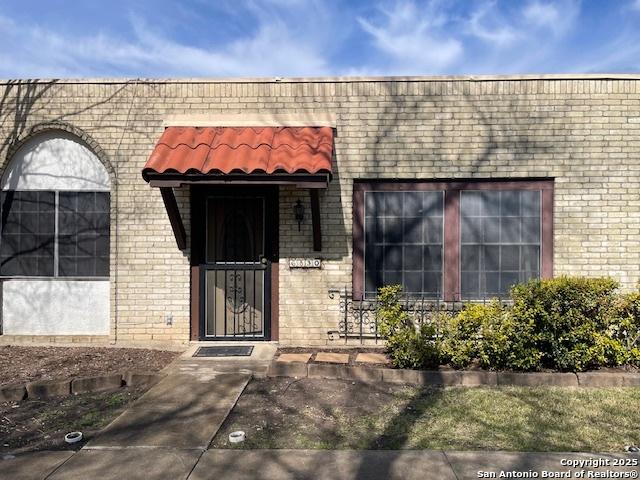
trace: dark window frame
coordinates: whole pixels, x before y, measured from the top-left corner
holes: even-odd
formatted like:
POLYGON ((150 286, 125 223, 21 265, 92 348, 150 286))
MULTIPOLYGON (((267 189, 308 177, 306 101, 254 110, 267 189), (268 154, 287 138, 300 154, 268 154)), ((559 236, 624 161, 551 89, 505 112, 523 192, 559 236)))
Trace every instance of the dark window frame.
MULTIPOLYGON (((29 274, 4 274, 0 273, 0 279, 36 279, 59 280, 104 280, 110 278, 110 266, 111 244, 110 238, 111 226, 111 192, 103 190, 75 190, 44 189, 40 190, 5 190, 0 193, 4 194, 19 192, 46 192, 54 194, 54 205, 53 209, 54 223, 53 241, 54 245, 53 262, 53 272, 51 275, 29 274), (92 211, 88 214, 106 213, 107 217, 107 271, 107 275, 65 275, 60 273, 60 257, 59 253, 60 237, 66 236, 60 232, 60 213, 61 209, 60 194, 78 194, 81 193, 107 194, 107 200, 108 204, 106 212, 92 211)), ((4 202, 0 202, 0 213, 4 216, 4 202)), ((94 262, 103 256, 95 255, 94 262)), ((3 232, 0 229, 0 241, 2 241, 1 236, 3 232)))
POLYGON ((352 292, 355 298, 363 298, 365 281, 364 256, 365 223, 364 193, 374 191, 444 191, 443 290, 443 301, 461 301, 460 274, 461 233, 460 224, 460 192, 464 190, 541 190, 541 233, 540 278, 549 278, 553 277, 553 209, 554 179, 492 179, 490 180, 418 181, 373 180, 355 181, 353 187, 353 235, 352 292))

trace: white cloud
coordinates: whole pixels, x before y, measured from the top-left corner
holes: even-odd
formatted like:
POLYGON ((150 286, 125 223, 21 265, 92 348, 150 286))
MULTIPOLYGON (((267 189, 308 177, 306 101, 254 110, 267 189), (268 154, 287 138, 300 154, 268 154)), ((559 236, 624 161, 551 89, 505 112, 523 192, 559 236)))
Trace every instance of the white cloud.
POLYGON ((523 13, 526 20, 527 20, 531 23, 541 26, 546 26, 551 27, 559 21, 559 13, 556 7, 549 3, 543 3, 536 1, 534 1, 525 8, 523 13))
POLYGON ((170 69, 179 74, 195 74, 220 76, 243 75, 257 76, 262 75, 297 75, 326 74, 328 70, 327 62, 312 43, 293 38, 283 22, 276 20, 261 25, 253 35, 234 41, 219 49, 207 49, 191 47, 175 42, 147 29, 145 25, 138 21, 134 22, 135 31, 142 46, 150 53, 149 64, 162 70, 170 69))
POLYGON ((553 3, 535 0, 527 4, 522 13, 525 22, 532 26, 552 31, 555 35, 561 35, 568 31, 574 24, 579 12, 579 2, 575 0, 567 0, 553 3))
POLYGON ((85 37, 57 33, 38 26, 20 25, 5 17, 0 17, 0 35, 4 38, 0 45, 0 77, 47 77, 121 75, 132 76, 229 76, 324 75, 329 73, 328 61, 323 55, 322 47, 311 39, 293 36, 286 23, 278 19, 261 22, 255 31, 240 39, 207 48, 185 45, 150 29, 140 18, 132 18, 131 23, 135 38, 128 40, 105 32, 85 37))
POLYGON ((497 11, 495 2, 489 2, 484 4, 472 13, 468 21, 467 29, 470 34, 484 41, 496 46, 501 47, 510 46, 519 38, 519 34, 512 26, 502 19, 500 14, 497 11))
POLYGON ((594 73, 613 72, 636 72, 640 71, 640 41, 635 30, 622 31, 615 37, 609 41, 600 45, 592 50, 588 56, 585 56, 577 61, 572 66, 575 71, 594 73))
POLYGON ((450 65, 462 55, 463 51, 462 43, 458 40, 438 32, 439 28, 445 24, 447 19, 434 2, 427 3, 424 9, 419 9, 414 2, 406 2, 396 3, 394 10, 381 10, 385 21, 381 24, 361 17, 357 19, 363 30, 371 36, 377 49, 387 55, 398 73, 431 73, 439 71, 450 65))

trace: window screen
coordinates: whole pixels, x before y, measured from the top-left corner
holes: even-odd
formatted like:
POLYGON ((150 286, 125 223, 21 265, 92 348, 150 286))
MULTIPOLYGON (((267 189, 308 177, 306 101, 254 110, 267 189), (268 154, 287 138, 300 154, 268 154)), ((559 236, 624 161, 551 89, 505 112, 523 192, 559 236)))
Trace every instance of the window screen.
POLYGON ((401 284, 405 292, 434 297, 439 296, 442 288, 443 214, 443 191, 406 191, 402 192, 365 192, 365 295, 375 296, 378 288, 386 285, 401 284))
POLYGON ((480 191, 461 191, 460 217, 461 221, 461 288, 463 297, 476 299, 488 296, 505 296, 512 285, 539 277, 540 269, 541 237, 541 191, 526 190, 480 191))
POLYGON ((103 192, 59 192, 59 214, 58 218, 59 232, 58 242, 59 276, 108 276, 109 272, 109 193, 103 192))
POLYGON ((55 202, 55 193, 51 191, 5 191, 0 195, 2 206, 0 242, 0 274, 15 276, 50 276, 54 274, 55 202))

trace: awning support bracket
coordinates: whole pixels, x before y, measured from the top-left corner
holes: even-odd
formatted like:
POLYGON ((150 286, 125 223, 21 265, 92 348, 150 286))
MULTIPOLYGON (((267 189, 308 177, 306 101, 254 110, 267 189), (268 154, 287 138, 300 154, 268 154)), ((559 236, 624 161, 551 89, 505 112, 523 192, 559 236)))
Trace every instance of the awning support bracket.
POLYGON ((321 251, 322 247, 321 230, 320 213, 319 194, 317 189, 309 189, 310 194, 311 212, 312 219, 313 239, 313 247, 314 251, 321 251))
POLYGON ((170 187, 160 187, 160 190, 164 203, 170 222, 176 241, 177 245, 180 250, 186 250, 186 232, 182 220, 173 189, 170 187))

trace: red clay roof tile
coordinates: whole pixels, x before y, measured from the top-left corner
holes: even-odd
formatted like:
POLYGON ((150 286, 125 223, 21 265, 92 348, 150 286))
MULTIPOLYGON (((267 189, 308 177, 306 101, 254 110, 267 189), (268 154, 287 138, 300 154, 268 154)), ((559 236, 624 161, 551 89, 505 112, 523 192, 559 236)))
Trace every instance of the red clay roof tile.
POLYGON ((143 177, 150 173, 198 173, 202 174, 257 173, 304 173, 308 174, 331 173, 331 161, 333 146, 333 130, 329 127, 168 127, 160 138, 143 169, 143 177))

